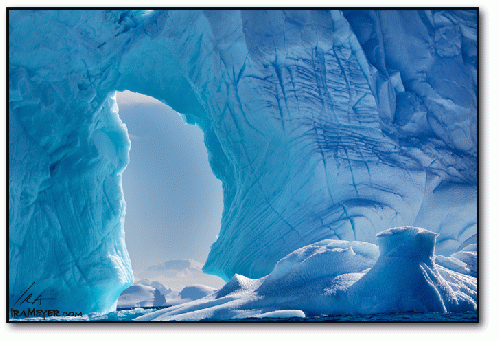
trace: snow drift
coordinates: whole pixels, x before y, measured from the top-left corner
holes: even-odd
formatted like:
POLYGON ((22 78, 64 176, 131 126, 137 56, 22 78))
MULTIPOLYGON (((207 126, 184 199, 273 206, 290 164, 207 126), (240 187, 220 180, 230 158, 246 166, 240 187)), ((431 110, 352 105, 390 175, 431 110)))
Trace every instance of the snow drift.
POLYGON ((127 164, 130 141, 118 115, 113 95, 116 90, 130 90, 155 97, 182 114, 187 121, 202 128, 212 170, 223 183, 224 208, 218 240, 213 244, 203 271, 230 280, 236 273, 253 279, 268 275, 280 259, 301 247, 325 240, 374 242, 377 233, 395 226, 418 225, 437 233, 436 252, 447 257, 461 250, 477 233, 476 181, 477 129, 477 11, 310 11, 306 10, 232 11, 41 10, 9 10, 9 301, 12 306, 27 288, 55 300, 43 301, 45 308, 88 312, 112 310, 121 292, 133 282, 129 258, 125 247, 123 225, 125 210, 120 176, 127 164))

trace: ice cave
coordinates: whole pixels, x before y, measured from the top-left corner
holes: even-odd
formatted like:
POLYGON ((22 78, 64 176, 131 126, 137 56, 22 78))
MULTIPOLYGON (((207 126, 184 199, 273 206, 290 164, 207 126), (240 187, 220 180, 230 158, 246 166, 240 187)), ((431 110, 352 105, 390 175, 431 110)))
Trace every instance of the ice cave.
MULTIPOLYGON (((287 279, 291 291, 302 280, 295 266, 317 279, 322 260, 309 266, 295 261, 303 253, 346 249, 328 259, 332 268, 324 272, 350 288, 345 295, 326 301, 322 295, 308 312, 326 305, 330 311, 346 312, 351 307, 363 312, 419 309, 433 311, 476 309, 477 184, 477 10, 154 10, 12 10, 8 10, 9 152, 9 306, 14 306, 28 287, 35 295, 44 293, 39 306, 68 311, 112 311, 121 292, 134 282, 124 238, 125 205, 120 178, 129 160, 130 141, 115 102, 115 91, 129 90, 154 97, 183 115, 186 121, 202 128, 212 171, 223 184, 224 207, 219 236, 211 249, 203 270, 227 280, 227 293, 233 287, 271 295, 275 281, 287 279), (388 297, 383 303, 361 300, 366 306, 352 304, 385 284, 381 278, 393 271, 404 271, 396 257, 416 251, 424 253, 412 267, 423 288, 425 301, 418 301, 409 287, 407 299, 398 305, 388 297), (467 250, 475 250, 474 263, 465 258, 467 250)), ((406 277, 391 283, 390 291, 409 283, 406 277)), ((294 300, 281 309, 303 309, 294 300)), ((228 300, 219 292, 217 300, 228 300)), ((221 316, 237 316, 233 311, 221 316)))

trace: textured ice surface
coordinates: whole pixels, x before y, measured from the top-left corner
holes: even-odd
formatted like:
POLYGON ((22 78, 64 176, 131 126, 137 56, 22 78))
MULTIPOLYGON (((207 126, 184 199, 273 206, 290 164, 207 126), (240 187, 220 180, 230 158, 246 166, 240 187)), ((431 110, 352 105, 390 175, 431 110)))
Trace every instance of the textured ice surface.
POLYGON ((438 233, 436 252, 447 257, 467 246, 477 233, 476 183, 477 127, 477 11, 311 11, 293 10, 257 11, 25 11, 9 11, 9 299, 11 305, 34 282, 33 291, 58 296, 48 305, 85 312, 111 310, 121 291, 133 282, 123 236, 124 204, 120 176, 128 161, 129 139, 117 113, 112 95, 115 90, 129 90, 149 95, 166 103, 204 131, 212 171, 224 184, 224 210, 218 240, 213 244, 204 270, 228 280, 236 273, 255 279, 269 274, 280 259, 299 248, 325 239, 354 240, 374 243, 376 233, 395 226, 418 225, 438 233))
POLYGON ((199 300, 162 310, 142 316, 137 320, 198 320, 202 319, 223 320, 259 317, 283 317, 318 316, 324 314, 362 314, 416 312, 459 312, 477 310, 477 279, 434 264, 435 233, 417 227, 397 227, 378 234, 379 247, 369 243, 326 240, 298 249, 278 262, 269 275, 259 279, 250 279, 237 274, 218 292, 199 300))

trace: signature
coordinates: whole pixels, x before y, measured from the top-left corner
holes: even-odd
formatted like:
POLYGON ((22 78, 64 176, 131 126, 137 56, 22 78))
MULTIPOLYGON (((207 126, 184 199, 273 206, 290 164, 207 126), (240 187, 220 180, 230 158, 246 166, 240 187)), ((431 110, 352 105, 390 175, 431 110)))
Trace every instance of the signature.
MULTIPOLYGON (((33 317, 43 317, 43 321, 47 317, 54 317, 61 316, 65 317, 74 316, 82 316, 82 312, 60 312, 59 310, 49 309, 37 309, 33 307, 26 310, 18 310, 11 308, 10 312, 12 317, 21 319, 33 317)), ((35 282, 33 282, 18 299, 13 306, 19 303, 20 305, 25 304, 29 304, 32 306, 37 303, 41 305, 43 301, 54 300, 57 298, 42 297, 43 291, 37 297, 33 292, 29 292, 35 284, 35 282)))
POLYGON ((79 317, 83 316, 81 312, 62 312, 62 313, 58 310, 41 310, 34 308, 29 308, 26 310, 16 310, 11 307, 11 317, 23 319, 27 318, 36 317, 43 317, 43 321, 48 317, 72 317, 79 316, 79 317))
POLYGON ((14 304, 15 306, 22 298, 23 300, 19 303, 21 304, 26 303, 34 305, 34 304, 38 302, 40 306, 42 303, 42 301, 53 300, 57 298, 42 298, 42 294, 43 292, 39 294, 36 298, 32 298, 35 296, 31 293, 29 293, 29 291, 33 286, 35 283, 34 281, 28 288, 19 298, 14 304))

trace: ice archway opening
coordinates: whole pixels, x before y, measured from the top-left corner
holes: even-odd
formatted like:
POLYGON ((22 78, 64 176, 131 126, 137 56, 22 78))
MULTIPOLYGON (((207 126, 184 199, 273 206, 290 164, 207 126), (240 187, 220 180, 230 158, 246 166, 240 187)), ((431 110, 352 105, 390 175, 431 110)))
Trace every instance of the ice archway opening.
POLYGON ((126 91, 116 93, 119 117, 126 126, 130 142, 130 160, 122 176, 124 198, 127 206, 124 226, 126 244, 130 257, 135 279, 148 267, 157 265, 167 260, 186 259, 195 259, 204 263, 211 246, 220 230, 223 202, 221 182, 215 178, 210 167, 202 132, 197 126, 184 124, 180 114, 174 111, 168 106, 148 96, 126 91))

